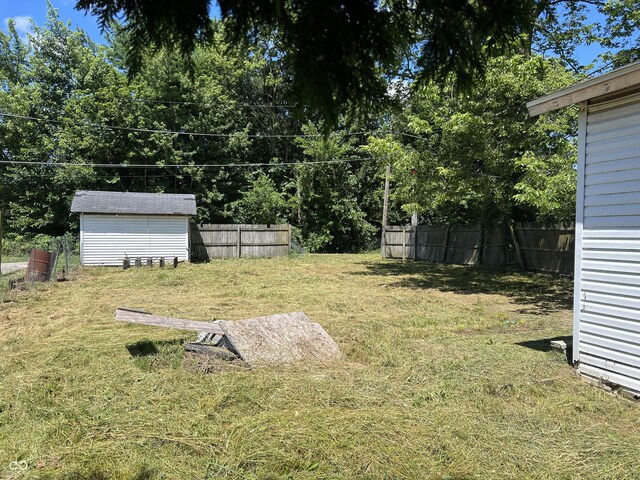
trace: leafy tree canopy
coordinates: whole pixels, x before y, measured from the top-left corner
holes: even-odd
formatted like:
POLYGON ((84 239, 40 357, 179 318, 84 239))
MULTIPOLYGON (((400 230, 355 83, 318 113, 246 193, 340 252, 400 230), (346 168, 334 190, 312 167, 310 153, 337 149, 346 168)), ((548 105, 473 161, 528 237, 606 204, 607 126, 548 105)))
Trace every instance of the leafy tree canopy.
POLYGON ((555 56, 576 73, 592 70, 592 64, 582 65, 575 57, 576 49, 581 45, 600 45, 605 51, 599 56, 604 65, 600 70, 618 66, 640 59, 640 13, 637 0, 537 0, 533 15, 536 19, 530 40, 531 49, 536 53, 555 56))
MULTIPOLYGON (((482 72, 489 57, 513 47, 513 38, 531 31, 535 0, 419 0, 411 2, 404 0, 219 0, 218 4, 230 43, 252 42, 264 31, 275 31, 285 48, 283 53, 293 75, 292 92, 305 105, 319 109, 334 125, 342 108, 371 108, 388 100, 386 83, 381 75, 396 75, 409 56, 410 68, 421 81, 440 80, 454 74, 460 86, 469 87, 475 74, 482 72)), ((128 33, 129 64, 137 68, 149 45, 176 48, 185 55, 192 53, 199 42, 212 40, 213 32, 209 12, 210 0, 77 0, 76 6, 97 16, 103 27, 108 27, 115 18, 125 18, 124 30, 128 33)))
POLYGON ((242 198, 229 204, 229 215, 233 217, 236 221, 249 224, 253 223, 269 225, 284 222, 287 216, 287 209, 288 205, 283 196, 277 189, 275 183, 261 171, 251 183, 250 189, 242 192, 242 198))
MULTIPOLYGON (((312 111, 304 123, 281 104, 286 103, 291 78, 276 37, 264 35, 246 49, 227 44, 222 23, 213 24, 214 46, 198 47, 191 57, 192 69, 189 76, 184 59, 164 49, 149 57, 133 80, 127 78, 123 63, 125 38, 118 28, 107 45, 97 46, 82 32, 59 20, 56 10, 50 7, 46 23, 23 39, 10 21, 8 34, 0 30, 0 209, 10 212, 4 218, 6 235, 61 234, 66 231, 77 231, 77 217, 68 211, 74 192, 81 189, 193 193, 197 196, 198 223, 235 222, 291 222, 299 238, 315 251, 355 251, 370 245, 374 231, 370 219, 379 223, 381 204, 380 183, 374 162, 332 163, 360 155, 357 148, 365 137, 351 134, 342 127, 326 139, 314 125, 312 111), (312 134, 296 143, 290 134, 312 134)), ((373 130, 377 124, 359 125, 359 130, 373 130)))
MULTIPOLYGON (((389 223, 405 222, 416 211, 427 222, 497 223, 507 220, 560 220, 573 218, 576 115, 571 108, 530 119, 524 105, 530 99, 578 81, 571 48, 587 38, 622 49, 612 62, 637 54, 637 12, 628 0, 584 1, 536 1, 530 17, 537 24, 530 37, 518 37, 510 46, 520 53, 490 58, 479 68, 455 65, 462 58, 453 51, 447 68, 447 54, 427 56, 443 68, 428 71, 422 59, 433 46, 428 40, 438 25, 409 20, 414 29, 403 35, 386 63, 366 49, 353 48, 343 54, 343 42, 327 55, 304 62, 285 32, 285 22, 296 32, 305 10, 329 7, 286 2, 273 24, 255 20, 255 29, 238 37, 240 20, 229 6, 224 21, 207 22, 200 39, 210 39, 210 45, 186 44, 184 58, 168 48, 142 52, 145 60, 134 77, 126 77, 137 34, 128 16, 123 26, 113 26, 106 45, 95 45, 83 32, 60 20, 51 6, 47 22, 21 38, 10 20, 7 33, 0 30, 0 208, 9 209, 5 231, 11 235, 59 234, 76 228, 77 217, 68 212, 75 189, 195 193, 198 206, 197 222, 291 222, 298 238, 310 251, 335 252, 356 251, 370 247, 381 220, 384 177, 387 161, 392 164, 389 223), (586 3, 621 22, 605 26, 580 26, 586 3), (356 119, 337 115, 355 106, 377 106, 386 96, 394 96, 395 110, 364 109, 356 119), (475 78, 474 88, 460 95, 459 85, 483 67, 484 77, 475 78), (322 109, 302 108, 294 116, 290 104, 309 104, 309 96, 322 109), (370 63, 358 63, 360 49, 373 59, 370 63)), ((398 12, 441 5, 437 2, 376 4, 373 14, 388 17, 390 29, 401 33, 398 12)), ((340 42, 353 35, 352 48, 380 34, 380 43, 391 38, 383 27, 366 40, 346 32, 340 42)), ((320 44, 304 47, 316 54, 331 45, 311 23, 320 44)), ((491 54, 490 40, 481 38, 478 56, 491 54)), ((175 12, 173 2, 150 2, 148 8, 158 3, 175 12)), ((466 1, 468 15, 482 4, 466 1)), ((180 38, 167 36, 165 46, 179 44, 180 38)), ((449 14, 462 7, 453 1, 449 14)))
POLYGON ((530 119, 525 105, 527 100, 574 83, 577 77, 565 70, 557 60, 545 60, 540 57, 513 56, 496 58, 489 63, 486 80, 479 82, 473 95, 451 95, 451 87, 432 85, 413 94, 405 111, 395 122, 395 128, 416 133, 403 139, 403 145, 371 139, 367 149, 395 151, 393 167, 394 197, 406 213, 417 211, 428 221, 439 223, 467 223, 498 224, 513 218, 523 220, 572 218, 575 202, 575 173, 572 167, 576 157, 575 135, 577 130, 577 118, 572 108, 530 119))

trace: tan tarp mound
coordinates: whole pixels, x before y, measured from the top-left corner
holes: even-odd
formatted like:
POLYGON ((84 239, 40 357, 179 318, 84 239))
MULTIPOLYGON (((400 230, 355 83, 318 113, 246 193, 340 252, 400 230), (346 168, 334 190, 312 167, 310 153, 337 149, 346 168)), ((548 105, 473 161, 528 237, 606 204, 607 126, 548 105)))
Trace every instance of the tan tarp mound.
POLYGON ((187 343, 187 350, 195 352, 213 352, 220 347, 225 348, 250 365, 277 365, 297 363, 328 363, 341 357, 340 348, 320 324, 311 322, 304 312, 296 312, 266 316, 234 321, 220 320, 213 322, 205 322, 156 316, 142 310, 123 308, 118 308, 114 318, 124 322, 195 331, 201 332, 196 343, 187 343))
POLYGON ((235 321, 218 321, 220 327, 224 330, 227 344, 248 364, 282 364, 302 362, 318 362, 322 363, 334 360, 342 356, 339 347, 323 328, 320 324, 310 322, 307 316, 302 312, 295 312, 286 314, 281 314, 235 321))

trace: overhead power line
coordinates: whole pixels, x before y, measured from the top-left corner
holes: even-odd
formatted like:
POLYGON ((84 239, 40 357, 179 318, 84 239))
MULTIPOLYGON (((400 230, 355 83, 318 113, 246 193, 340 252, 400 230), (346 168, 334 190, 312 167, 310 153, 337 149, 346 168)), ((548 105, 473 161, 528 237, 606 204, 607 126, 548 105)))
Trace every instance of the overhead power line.
MULTIPOLYGON (((136 97, 131 97, 131 99, 138 102, 155 104, 176 105, 195 105, 208 107, 212 107, 218 104, 211 102, 178 101, 166 100, 155 100, 136 97)), ((230 106, 241 108, 251 108, 260 109, 265 108, 288 109, 298 108, 298 105, 278 104, 260 104, 238 103, 234 103, 230 106)))
POLYGON ((0 164, 17 165, 46 166, 50 166, 61 167, 66 166, 70 167, 77 166, 99 168, 203 168, 242 167, 260 167, 267 166, 271 167, 284 166, 297 166, 359 162, 382 160, 387 158, 387 156, 369 157, 354 158, 336 159, 302 162, 255 163, 199 164, 160 165, 154 164, 113 164, 91 163, 44 162, 17 161, 9 160, 0 160, 0 164))
MULTIPOLYGON (((220 138, 229 138, 242 135, 238 133, 219 133, 197 132, 152 129, 137 127, 127 127, 105 124, 98 124, 90 122, 84 122, 67 121, 24 115, 14 114, 6 112, 0 112, 0 117, 14 118, 24 120, 55 124, 69 124, 81 127, 100 128, 124 131, 128 131, 144 133, 154 133, 175 135, 196 136, 220 138)), ((246 138, 320 138, 324 136, 323 134, 246 134, 246 138)), ((359 131, 355 132, 340 132, 345 136, 373 135, 381 132, 379 131, 359 131)), ((404 132, 394 132, 397 134, 408 137, 424 140, 428 140, 428 138, 404 132)))
MULTIPOLYGON (((143 98, 135 95, 135 92, 131 92, 131 95, 127 97, 119 97, 124 101, 132 101, 142 103, 172 105, 195 105, 209 108, 221 105, 221 101, 199 101, 177 100, 170 100, 143 98)), ((287 104, 282 104, 264 103, 260 104, 252 103, 242 103, 244 102, 233 103, 232 99, 227 100, 231 102, 230 107, 237 108, 245 108, 249 109, 253 108, 258 109, 272 108, 279 109, 292 109, 297 108, 301 105, 287 104)), ((87 98, 94 97, 96 93, 90 93, 76 97, 78 98, 87 98)))
POLYGON ((429 140, 428 138, 421 136, 413 134, 402 132, 396 132, 399 133, 401 135, 408 137, 409 137, 422 140, 429 140))
MULTIPOLYGON (((0 117, 15 118, 24 120, 35 121, 54 124, 69 124, 81 127, 99 128, 123 131, 127 131, 145 133, 152 133, 176 135, 209 137, 220 138, 229 138, 239 136, 244 136, 248 138, 318 138, 323 137, 323 134, 249 134, 243 135, 236 133, 219 133, 193 132, 166 130, 152 129, 136 127, 126 127, 114 125, 77 122, 73 121, 66 121, 33 116, 21 115, 4 112, 0 112, 0 117)), ((374 133, 373 131, 362 131, 358 132, 344 132, 343 135, 347 136, 366 135, 370 135, 374 133)))

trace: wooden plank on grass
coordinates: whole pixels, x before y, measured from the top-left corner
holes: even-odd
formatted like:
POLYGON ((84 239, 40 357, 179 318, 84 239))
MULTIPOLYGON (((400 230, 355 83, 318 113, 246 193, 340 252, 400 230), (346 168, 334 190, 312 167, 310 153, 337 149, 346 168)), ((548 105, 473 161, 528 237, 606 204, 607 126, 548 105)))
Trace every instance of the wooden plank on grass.
POLYGON ((185 351, 194 353, 198 353, 210 355, 218 358, 223 360, 230 361, 236 360, 239 358, 233 353, 225 348, 212 346, 199 343, 195 343, 185 343, 185 351))
POLYGON ((204 322, 177 318, 156 316, 139 310, 124 308, 117 308, 115 315, 115 319, 123 322, 147 325, 168 328, 212 333, 224 335, 224 331, 217 322, 204 322))

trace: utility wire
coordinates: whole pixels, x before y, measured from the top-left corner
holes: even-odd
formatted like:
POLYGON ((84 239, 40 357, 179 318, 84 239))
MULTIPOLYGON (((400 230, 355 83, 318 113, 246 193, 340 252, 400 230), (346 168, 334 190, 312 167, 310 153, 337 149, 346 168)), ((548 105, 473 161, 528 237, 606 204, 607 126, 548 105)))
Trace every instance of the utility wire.
MULTIPOLYGON (((121 100, 126 101, 132 101, 140 103, 175 105, 196 105, 210 108, 221 104, 221 101, 192 101, 153 99, 138 97, 135 92, 131 92, 131 95, 127 97, 120 97, 121 100)), ((265 108, 291 109, 299 107, 301 105, 287 104, 271 104, 267 103, 261 104, 245 103, 239 102, 241 103, 233 103, 232 107, 247 108, 254 108, 258 109, 265 108)), ((88 94, 75 97, 81 99, 90 98, 95 94, 88 94)))
MULTIPOLYGON (((69 124, 81 127, 102 128, 123 131, 130 131, 144 133, 155 133, 175 135, 180 135, 199 136, 221 138, 229 138, 241 135, 237 133, 216 133, 179 131, 152 129, 136 127, 125 127, 116 125, 74 122, 65 122, 65 121, 32 116, 14 114, 6 112, 0 112, 0 117, 12 118, 56 124, 69 124)), ((246 137, 251 138, 319 138, 325 136, 322 134, 247 134, 246 137)), ((359 131, 357 132, 340 132, 345 136, 373 135, 381 131, 359 131)), ((404 132, 396 132, 397 134, 422 140, 428 140, 428 138, 404 132)))
MULTIPOLYGON (((33 121, 40 121, 45 123, 60 124, 70 124, 75 126, 97 128, 146 133, 154 133, 176 135, 196 136, 222 138, 229 138, 237 136, 242 136, 241 134, 194 132, 163 130, 134 127, 125 127, 105 124, 83 123, 71 121, 67 122, 61 120, 49 119, 38 117, 0 112, 0 117, 14 118, 33 121)), ((319 138, 325 136, 321 134, 246 134, 245 137, 250 138, 319 138)), ((371 131, 362 131, 360 132, 346 132, 342 134, 346 136, 369 135, 375 133, 371 131)))
POLYGON ((204 168, 239 167, 261 167, 266 166, 270 167, 285 166, 298 166, 324 164, 331 164, 372 161, 380 160, 388 157, 386 155, 381 157, 348 158, 303 162, 256 163, 239 163, 217 164, 182 164, 176 165, 138 164, 113 164, 91 163, 44 162, 15 161, 11 160, 0 160, 0 164, 17 165, 50 166, 78 166, 100 168, 191 168, 189 167, 204 168))
POLYGON ((409 137, 422 140, 429 140, 429 139, 425 137, 403 132, 397 132, 398 134, 409 137))
MULTIPOLYGON (((146 99, 133 96, 135 97, 129 97, 134 101, 143 103, 173 105, 195 105, 207 107, 212 107, 218 104, 211 102, 176 101, 168 100, 158 100, 146 99)), ((231 107, 248 108, 254 108, 258 109, 265 108, 291 109, 299 107, 297 105, 277 104, 260 104, 238 103, 234 103, 231 107)))

